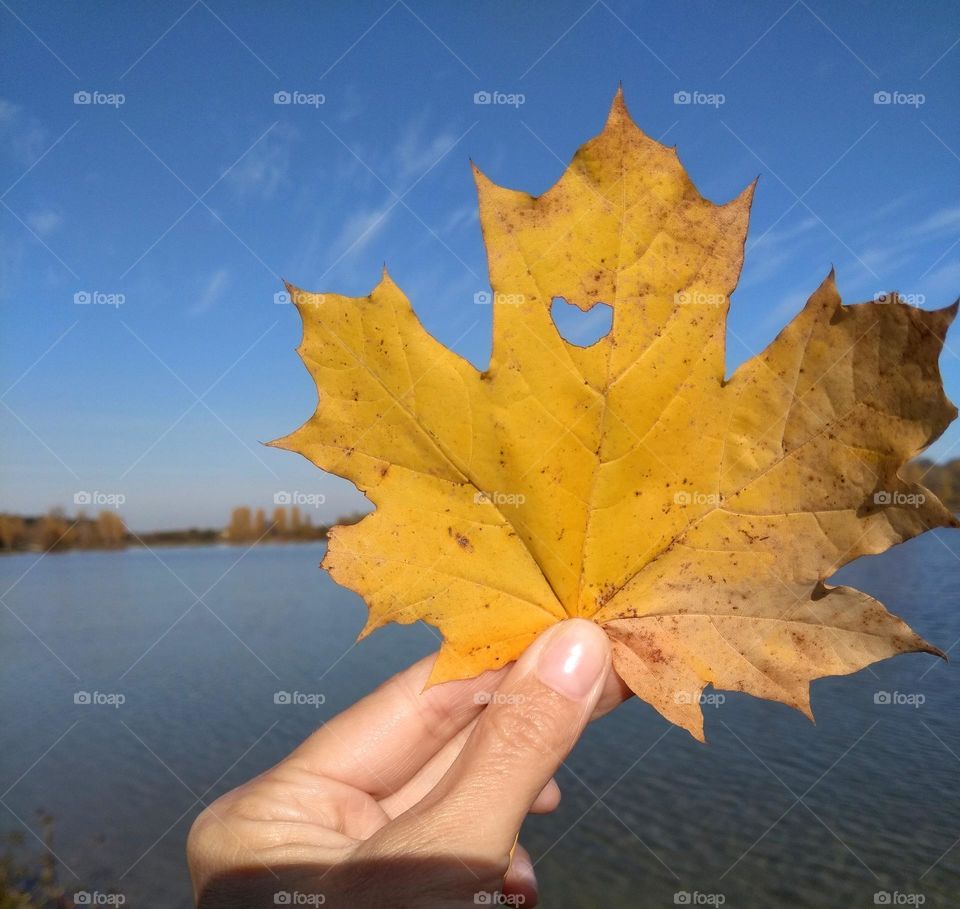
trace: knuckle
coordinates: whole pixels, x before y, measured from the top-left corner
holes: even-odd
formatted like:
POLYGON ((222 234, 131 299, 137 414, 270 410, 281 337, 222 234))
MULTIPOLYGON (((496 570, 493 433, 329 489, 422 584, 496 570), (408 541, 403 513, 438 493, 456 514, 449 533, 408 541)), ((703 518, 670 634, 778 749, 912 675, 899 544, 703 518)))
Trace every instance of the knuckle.
POLYGON ((542 753, 555 750, 565 736, 563 699, 553 692, 535 696, 518 690, 507 703, 496 704, 489 708, 484 719, 489 734, 495 741, 497 750, 506 756, 536 752, 542 753))
POLYGON ((187 838, 186 851, 191 864, 198 862, 216 849, 221 838, 219 825, 213 810, 215 804, 203 810, 194 820, 190 828, 187 838))
POLYGON ((243 842, 245 838, 245 827, 249 825, 248 821, 252 801, 257 797, 249 792, 246 785, 226 793, 205 807, 203 811, 194 819, 187 837, 187 848, 188 856, 205 856, 221 852, 227 842, 243 842))

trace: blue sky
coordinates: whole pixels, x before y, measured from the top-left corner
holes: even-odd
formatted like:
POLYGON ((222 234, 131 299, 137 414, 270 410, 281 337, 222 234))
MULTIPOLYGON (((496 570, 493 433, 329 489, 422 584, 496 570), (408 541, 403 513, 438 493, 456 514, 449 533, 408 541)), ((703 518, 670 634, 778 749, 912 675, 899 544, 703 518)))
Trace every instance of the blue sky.
MULTIPOLYGON (((77 490, 123 495, 122 513, 134 529, 221 524, 233 504, 271 506, 277 490, 325 495, 321 519, 364 505, 350 484, 325 476, 299 457, 259 445, 298 426, 314 409, 315 391, 294 352, 301 329, 294 309, 274 302, 283 278, 311 290, 364 294, 375 284, 384 260, 431 333, 480 366, 489 354, 491 308, 474 304, 487 279, 469 158, 495 181, 538 194, 553 184, 578 145, 599 131, 619 80, 634 118, 652 136, 674 145, 704 196, 726 202, 759 173, 746 262, 730 318, 729 369, 764 347, 834 265, 843 299, 854 303, 895 288, 928 309, 947 305, 960 293, 960 122, 957 101, 960 29, 955 3, 823 2, 591 2, 454 4, 408 0, 335 4, 226 2, 47 4, 0 2, 0 268, 1 508, 28 513, 72 504, 77 490), (523 95, 522 104, 475 104, 475 92, 523 95), (675 104, 677 92, 697 93, 703 103, 675 104), (299 103, 275 104, 277 92, 299 93, 299 103), (84 292, 100 302, 75 303, 84 292)), ((960 335, 952 335, 942 361, 947 391, 960 400, 960 335)), ((952 428, 930 453, 940 458, 960 455, 960 429, 952 428)))

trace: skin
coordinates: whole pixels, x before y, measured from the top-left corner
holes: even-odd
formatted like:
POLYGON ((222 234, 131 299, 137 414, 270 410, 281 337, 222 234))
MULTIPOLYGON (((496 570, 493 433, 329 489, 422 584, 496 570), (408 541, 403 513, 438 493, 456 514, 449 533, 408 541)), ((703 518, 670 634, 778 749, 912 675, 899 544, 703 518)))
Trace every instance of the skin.
POLYGON ((532 906, 537 902, 537 886, 530 857, 516 839, 527 813, 548 813, 557 807, 561 794, 553 777, 590 720, 607 713, 630 693, 611 669, 608 637, 595 623, 572 618, 545 631, 515 664, 474 679, 447 683, 422 691, 434 657, 418 662, 324 725, 277 765, 217 800, 196 819, 188 839, 188 859, 197 905, 203 909, 257 909, 282 905, 365 907, 466 907, 481 903, 532 906))

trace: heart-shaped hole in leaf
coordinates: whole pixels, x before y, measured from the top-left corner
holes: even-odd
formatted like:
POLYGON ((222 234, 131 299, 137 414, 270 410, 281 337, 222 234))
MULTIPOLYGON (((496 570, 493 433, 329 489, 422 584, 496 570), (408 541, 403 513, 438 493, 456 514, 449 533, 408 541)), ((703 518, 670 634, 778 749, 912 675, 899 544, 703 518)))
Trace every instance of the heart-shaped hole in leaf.
POLYGON ((585 348, 595 344, 608 334, 612 327, 613 313, 612 307, 604 303, 596 303, 590 310, 585 312, 562 297, 554 297, 551 306, 551 316, 559 333, 568 343, 585 348))

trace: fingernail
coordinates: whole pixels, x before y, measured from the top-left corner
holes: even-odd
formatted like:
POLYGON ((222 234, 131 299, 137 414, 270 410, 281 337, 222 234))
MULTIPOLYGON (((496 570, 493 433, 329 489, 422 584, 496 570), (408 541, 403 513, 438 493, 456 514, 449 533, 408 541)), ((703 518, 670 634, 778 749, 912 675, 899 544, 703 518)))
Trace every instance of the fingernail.
POLYGON ((541 682, 571 700, 580 700, 587 696, 593 688, 606 663, 606 647, 603 632, 597 628, 591 628, 587 622, 577 620, 553 634, 540 655, 537 665, 537 675, 541 682))

